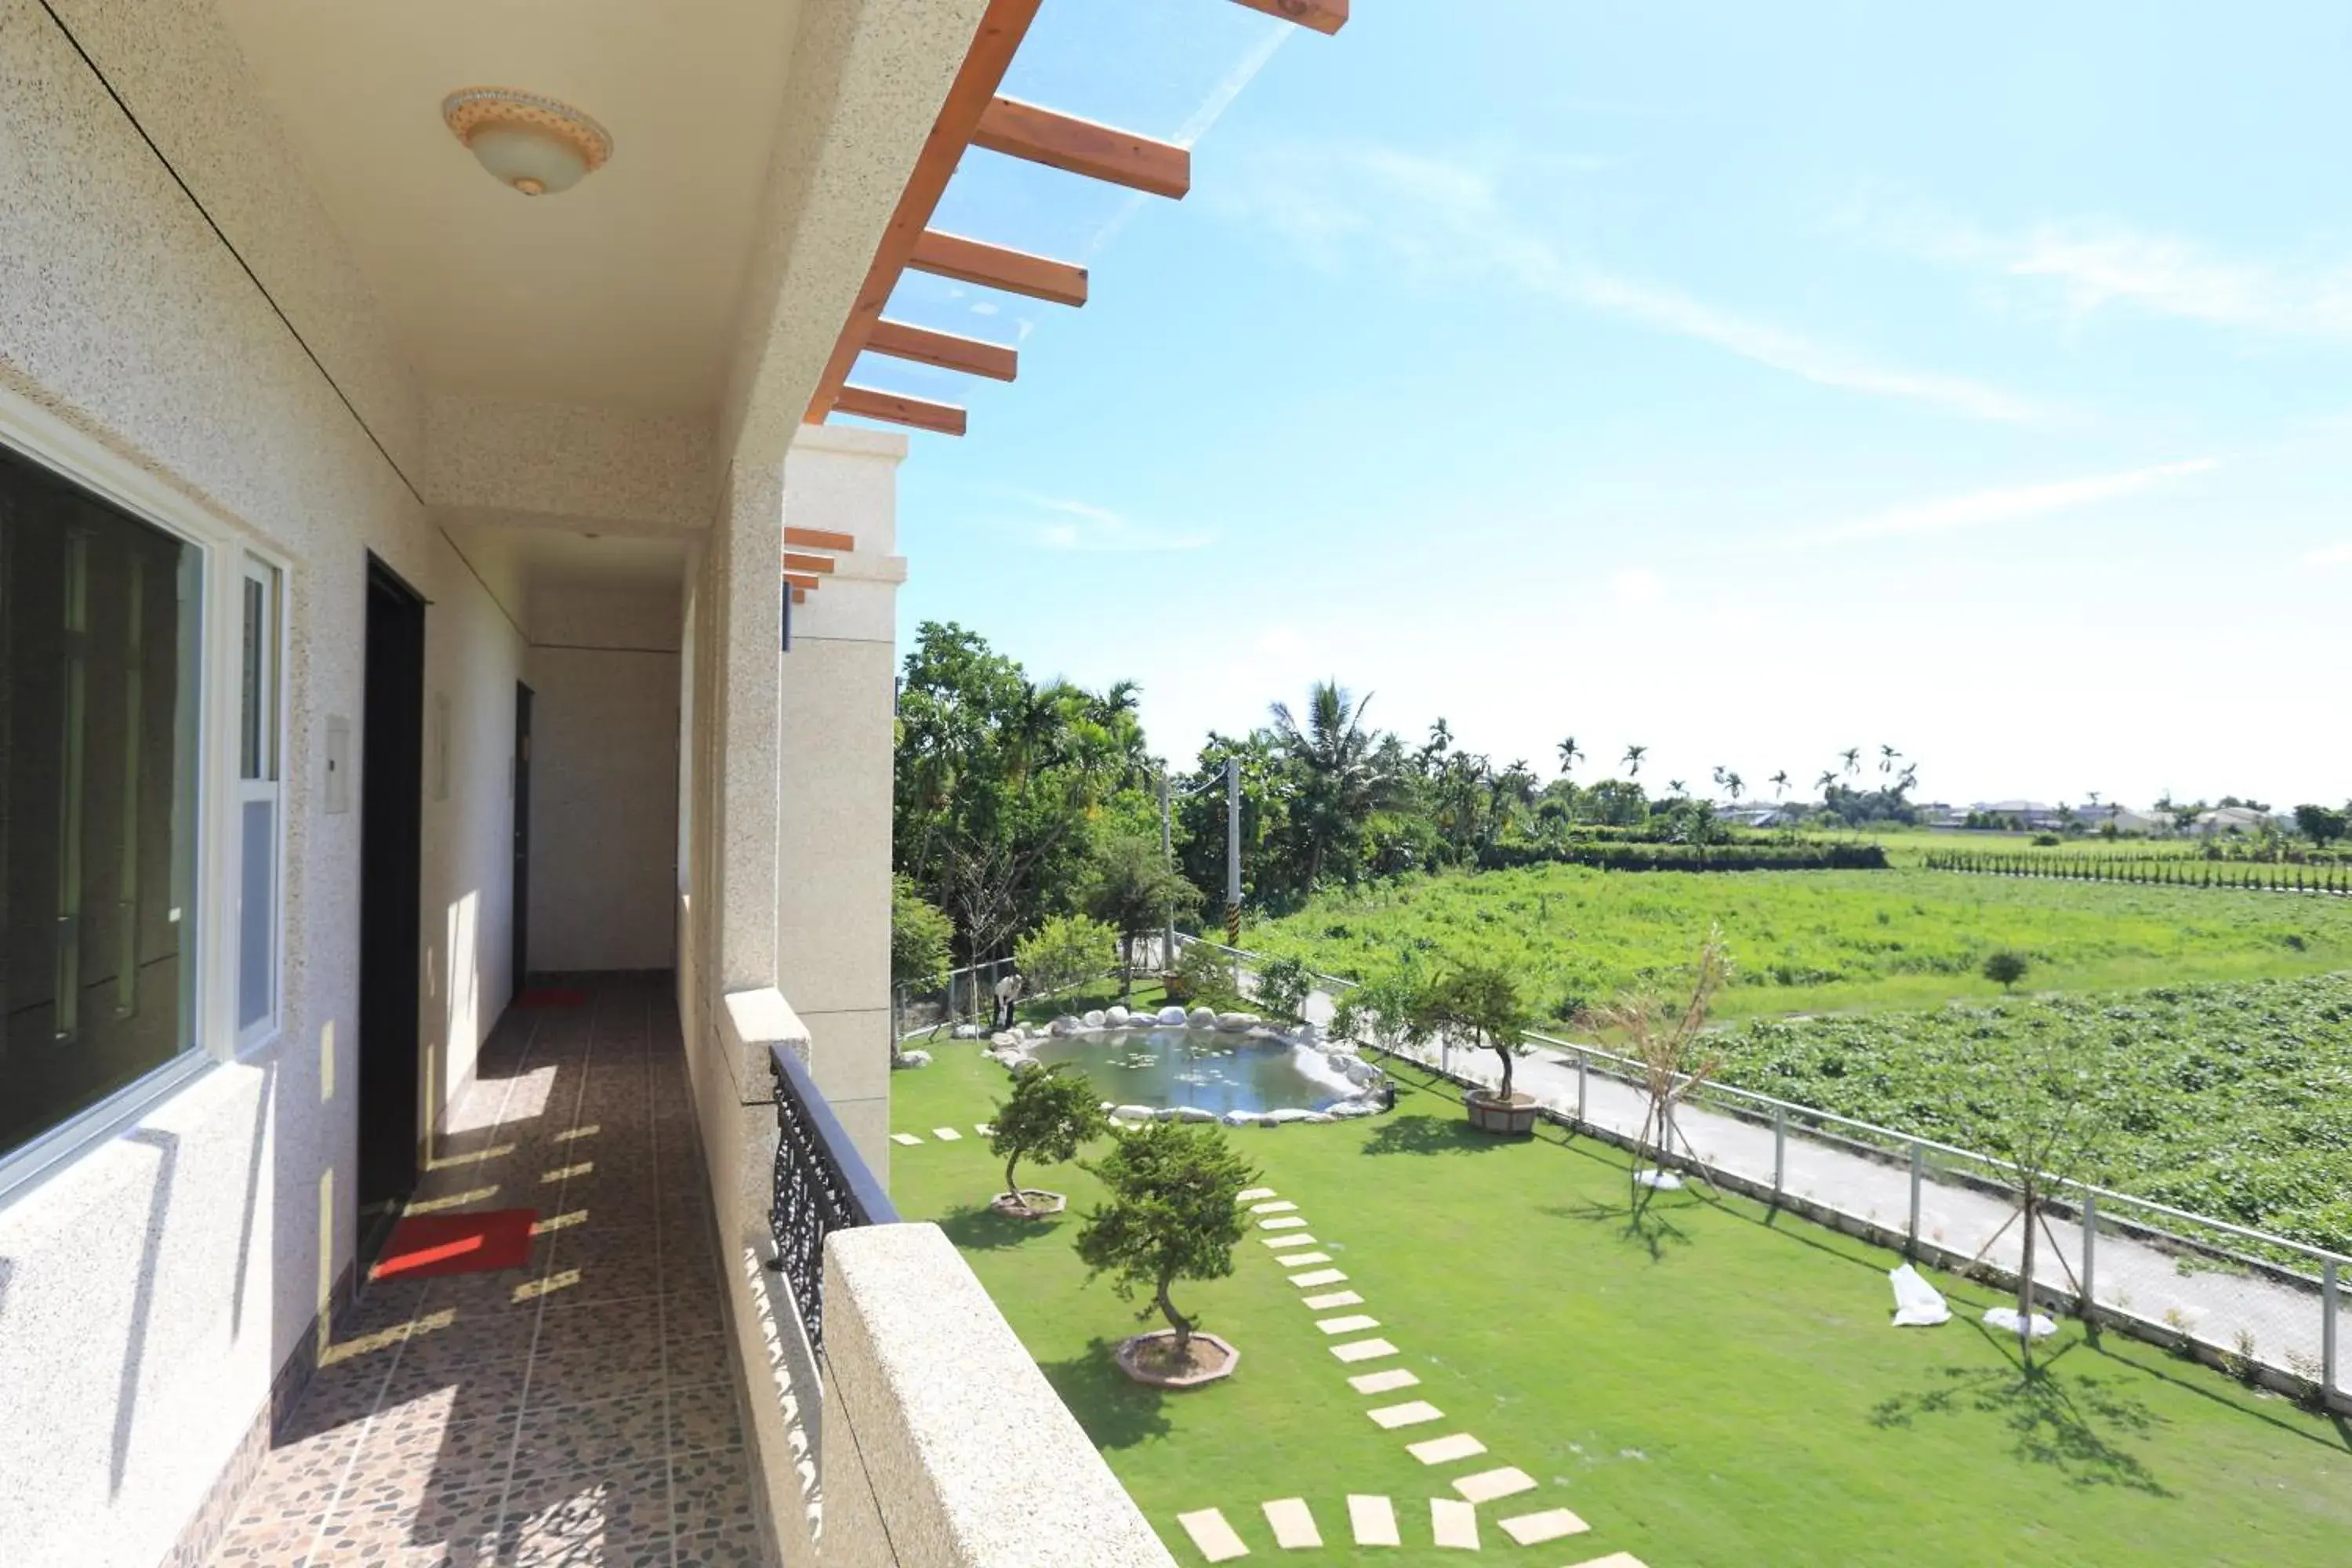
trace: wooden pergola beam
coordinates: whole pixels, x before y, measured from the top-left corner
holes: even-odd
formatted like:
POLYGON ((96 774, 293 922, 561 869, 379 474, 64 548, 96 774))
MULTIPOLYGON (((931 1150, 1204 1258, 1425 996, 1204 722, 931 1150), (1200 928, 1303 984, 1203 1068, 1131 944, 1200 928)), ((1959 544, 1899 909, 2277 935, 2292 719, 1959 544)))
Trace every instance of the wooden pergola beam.
POLYGON ((821 575, 831 574, 835 569, 835 563, 830 555, 787 551, 782 555, 782 565, 787 572, 807 573, 821 575))
POLYGON ((1012 347, 887 320, 876 321, 865 344, 867 351, 1004 382, 1014 381, 1017 371, 1017 352, 1012 347))
POLYGON ((847 553, 856 551, 856 537, 846 533, 791 525, 787 525, 784 531, 784 542, 787 547, 796 546, 847 553))
POLYGON ((1172 199, 1182 199, 1190 189, 1190 154, 1185 148, 1001 95, 992 99, 981 116, 971 143, 991 151, 1172 199))
POLYGON ((842 386, 832 406, 844 413, 958 437, 966 434, 966 411, 961 407, 852 384, 842 386))
POLYGON ((806 422, 820 424, 834 406, 855 361, 912 254, 1041 5, 1043 0, 991 0, 898 200, 803 417, 806 422))
POLYGON ((1235 0, 1248 8, 1278 17, 1327 35, 1336 35, 1349 18, 1349 0, 1235 0))
POLYGON ((1088 270, 1080 266, 935 230, 922 234, 908 262, 914 269, 1072 307, 1084 306, 1088 295, 1088 270))

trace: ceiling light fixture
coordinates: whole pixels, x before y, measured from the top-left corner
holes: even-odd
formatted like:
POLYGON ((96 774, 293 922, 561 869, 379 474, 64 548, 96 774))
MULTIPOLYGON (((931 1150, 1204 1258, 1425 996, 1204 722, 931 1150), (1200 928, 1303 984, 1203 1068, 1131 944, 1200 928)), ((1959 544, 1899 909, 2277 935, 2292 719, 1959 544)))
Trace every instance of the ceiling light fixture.
POLYGON ((524 195, 533 196, 564 191, 610 159, 613 139, 594 120, 568 105, 541 95, 501 88, 478 87, 453 91, 443 102, 443 116, 450 129, 495 178, 524 195))

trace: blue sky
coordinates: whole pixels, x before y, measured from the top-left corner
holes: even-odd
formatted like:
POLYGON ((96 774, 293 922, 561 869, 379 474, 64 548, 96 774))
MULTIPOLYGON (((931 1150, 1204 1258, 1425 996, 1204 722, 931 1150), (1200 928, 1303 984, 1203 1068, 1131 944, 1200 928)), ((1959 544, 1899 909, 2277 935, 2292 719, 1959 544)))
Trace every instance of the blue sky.
POLYGON ((1842 747, 1891 742, 1916 760, 1927 799, 2252 795, 2287 802, 2352 795, 2352 11, 2339 5, 1786 6, 1363 0, 1335 40, 1213 0, 1049 0, 1007 90, 1195 146, 1192 195, 1157 202, 976 151, 950 187, 940 226, 1090 262, 1094 298, 1073 311, 909 275, 893 315, 1022 345, 1022 380, 1004 387, 867 357, 856 379, 969 405, 964 440, 919 435, 901 475, 902 641, 923 618, 960 620, 1043 674, 1139 681, 1154 746, 1187 762, 1205 731, 1244 729, 1323 676, 1374 694, 1370 718, 1416 735, 1441 713, 1471 748, 1550 767, 1563 734, 1601 761, 1646 744, 1645 779, 1816 774, 1842 747))

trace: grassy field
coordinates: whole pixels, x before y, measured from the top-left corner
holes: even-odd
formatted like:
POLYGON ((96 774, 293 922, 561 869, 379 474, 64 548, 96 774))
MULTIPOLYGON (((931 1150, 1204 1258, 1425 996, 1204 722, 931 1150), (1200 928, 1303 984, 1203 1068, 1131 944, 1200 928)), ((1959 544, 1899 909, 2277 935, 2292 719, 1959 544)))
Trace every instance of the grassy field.
MULTIPOLYGON (((2339 1426, 2114 1334, 2095 1344, 2067 1323, 2033 1379, 2019 1375, 2013 1343, 1973 1324, 1984 1290, 1937 1278, 1963 1317, 1934 1331, 1888 1329, 1887 1253, 1739 1201, 1663 1194, 1644 1226, 1629 1226, 1622 1156, 1588 1142, 1473 1140, 1443 1088, 1411 1080, 1394 1113, 1372 1121, 1233 1135, 1282 1195, 1294 1201, 1389 1338, 1422 1384, 1395 1396, 1360 1397, 1267 1249, 1244 1240, 1234 1277, 1179 1293, 1244 1353, 1234 1379, 1174 1396, 1127 1384, 1107 1355, 1136 1320, 1103 1282, 1088 1284, 1070 1246, 1078 1219, 1023 1226, 982 1208, 1002 1173, 980 1140, 893 1149, 892 1190, 906 1215, 940 1220, 1181 1563, 1202 1561, 1174 1521, 1179 1511, 1220 1507, 1258 1557, 1276 1551, 1257 1504, 1293 1495, 1307 1500, 1329 1545, 1301 1561, 1412 1565, 1461 1561, 1430 1546, 1427 1501, 1458 1474, 1503 1464, 1528 1470, 1538 1489, 1480 1509, 1486 1555, 1539 1568, 1626 1550, 1659 1568, 1762 1563, 2340 1563, 2352 1523, 2352 1452, 2339 1426), (1407 1546, 1360 1552, 1347 1543, 1345 1495, 1380 1493, 1396 1500, 1407 1546), (1536 1551, 1512 1547, 1494 1521, 1562 1505, 1589 1521, 1592 1533, 1536 1551), (1459 1429, 1489 1449, 1475 1461, 1425 1469, 1403 1452, 1406 1440, 1459 1429), (1444 1422, 1389 1434, 1365 1418, 1367 1406, 1417 1395, 1445 1412, 1444 1422)), ((931 1068, 894 1078, 894 1124, 910 1131, 984 1120, 1005 1079, 970 1047, 949 1047, 931 1068)), ((1099 1192, 1078 1168, 1036 1171, 1083 1211, 1099 1192)))
POLYGON ((1450 874, 1319 896, 1296 914, 1245 928, 1244 946, 1301 958, 1327 972, 1360 978, 1394 965, 1401 952, 1485 954, 1515 963, 1538 1011, 1560 1019, 1629 985, 1666 979, 1686 965, 1712 923, 1722 925, 1737 969, 1717 1014, 1728 1018, 1841 1011, 1933 1008, 1953 999, 1987 1000, 2001 993, 1978 972, 1989 952, 2009 946, 2030 957, 2027 991, 2115 992, 2167 984, 2277 978, 2352 968, 2352 900, 2266 893, 2011 879, 1908 869, 1851 872, 1630 873, 1555 865, 1475 874, 1450 874))

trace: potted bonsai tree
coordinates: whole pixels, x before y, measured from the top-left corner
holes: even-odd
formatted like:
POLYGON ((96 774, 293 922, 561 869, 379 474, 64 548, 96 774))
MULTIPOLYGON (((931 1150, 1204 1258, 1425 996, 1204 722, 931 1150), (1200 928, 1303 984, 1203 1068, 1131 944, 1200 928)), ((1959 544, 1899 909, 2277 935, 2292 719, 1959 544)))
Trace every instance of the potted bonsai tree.
POLYGON ((1109 1154, 1086 1167, 1108 1188, 1108 1201, 1087 1215, 1076 1248, 1094 1277, 1108 1274, 1122 1300, 1150 1295, 1139 1318, 1160 1315, 1169 1326, 1122 1341, 1115 1355, 1130 1379, 1161 1387, 1190 1388, 1230 1375, 1240 1352, 1222 1338, 1199 1332, 1200 1317, 1181 1311, 1170 1294, 1177 1280, 1221 1279, 1233 1273, 1233 1251, 1244 1232, 1239 1194, 1259 1173, 1229 1147, 1222 1130, 1214 1125, 1154 1121, 1120 1135, 1109 1154))
POLYGON ((1065 1063, 1047 1068, 1031 1067, 1014 1075, 1010 1094, 995 1110, 991 1152, 1006 1160, 1006 1191, 992 1198, 993 1209, 1025 1220, 1062 1212, 1067 1205, 1064 1194, 1045 1189, 1024 1189, 1017 1182, 1017 1164, 1024 1158, 1050 1163, 1070 1161, 1080 1147, 1108 1129, 1095 1089, 1084 1074, 1065 1063))
POLYGON ((1465 1103, 1470 1124, 1479 1131, 1513 1135, 1532 1134, 1538 1107, 1534 1098, 1514 1092, 1514 1060, 1528 1049, 1522 1037, 1530 1021, 1528 1009, 1511 972, 1496 963, 1468 962, 1455 963, 1414 996, 1413 1031, 1427 1037, 1466 1037, 1472 1046, 1495 1050, 1501 1067, 1498 1089, 1492 1092, 1474 1088, 1465 1092, 1465 1103))

